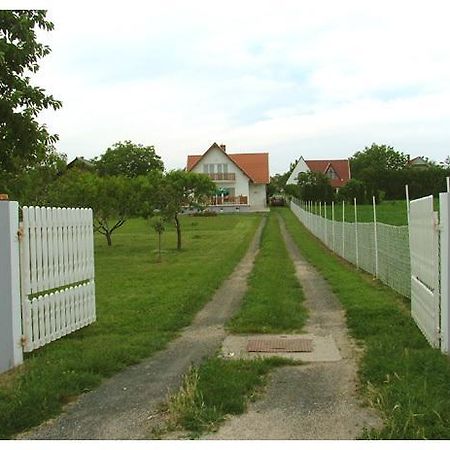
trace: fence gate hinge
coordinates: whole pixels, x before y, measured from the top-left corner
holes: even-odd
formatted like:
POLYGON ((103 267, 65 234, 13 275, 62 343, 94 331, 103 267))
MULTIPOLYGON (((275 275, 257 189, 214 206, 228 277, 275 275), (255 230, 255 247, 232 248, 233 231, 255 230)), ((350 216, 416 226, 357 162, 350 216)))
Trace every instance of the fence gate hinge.
POLYGON ((18 229, 17 234, 19 241, 22 240, 24 236, 24 232, 23 225, 21 224, 18 229))

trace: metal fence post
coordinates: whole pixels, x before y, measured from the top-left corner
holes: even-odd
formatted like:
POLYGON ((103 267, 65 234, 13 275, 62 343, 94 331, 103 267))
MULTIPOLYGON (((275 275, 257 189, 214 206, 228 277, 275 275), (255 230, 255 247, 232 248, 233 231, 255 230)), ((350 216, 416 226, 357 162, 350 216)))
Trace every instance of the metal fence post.
POLYGON ((359 252, 358 245, 359 247, 358 234, 358 226, 357 207, 357 200, 358 199, 354 198, 354 211, 355 231, 355 246, 356 262, 356 266, 359 270, 359 252))
POLYGON ((345 258, 345 201, 343 201, 342 204, 342 257, 345 258))
POLYGON ((378 249, 377 227, 376 204, 375 197, 376 196, 373 196, 373 208, 374 228, 374 234, 375 254, 375 277, 378 278, 379 270, 378 249))
POLYGON ((325 202, 324 205, 324 215, 325 233, 325 243, 327 247, 329 247, 328 236, 328 232, 327 215, 327 202, 325 202))
POLYGON ((336 251, 335 240, 335 205, 333 200, 332 202, 332 235, 333 249, 334 253, 336 251))
POLYGON ((18 233, 19 225, 19 206, 17 202, 13 201, 8 201, 6 196, 0 203, 0 285, 1 289, 0 294, 0 373, 8 370, 22 363, 23 358, 21 338, 22 334, 21 327, 20 275, 19 260, 19 237, 18 233))
POLYGON ((440 265, 441 269, 440 278, 440 284, 441 290, 440 294, 441 310, 441 351, 448 354, 450 347, 450 309, 449 305, 450 295, 450 237, 450 193, 440 193, 439 197, 440 211, 440 265))

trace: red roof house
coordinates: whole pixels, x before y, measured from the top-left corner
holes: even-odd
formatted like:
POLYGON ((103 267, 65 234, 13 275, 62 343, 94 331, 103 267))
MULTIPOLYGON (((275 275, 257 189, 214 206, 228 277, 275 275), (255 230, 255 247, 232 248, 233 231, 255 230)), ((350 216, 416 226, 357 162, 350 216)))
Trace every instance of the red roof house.
POLYGON ((224 192, 228 195, 220 195, 213 200, 216 204, 231 205, 246 205, 252 207, 253 210, 258 209, 263 209, 267 207, 266 198, 266 185, 270 182, 269 175, 268 153, 227 153, 225 145, 219 145, 215 143, 202 155, 188 155, 186 170, 208 174, 216 184, 218 192, 224 192))
POLYGON ((298 174, 310 171, 315 172, 323 173, 330 179, 330 183, 333 188, 338 189, 346 184, 351 179, 350 164, 348 159, 330 160, 305 160, 301 156, 298 162, 287 181, 286 184, 297 184, 298 174))

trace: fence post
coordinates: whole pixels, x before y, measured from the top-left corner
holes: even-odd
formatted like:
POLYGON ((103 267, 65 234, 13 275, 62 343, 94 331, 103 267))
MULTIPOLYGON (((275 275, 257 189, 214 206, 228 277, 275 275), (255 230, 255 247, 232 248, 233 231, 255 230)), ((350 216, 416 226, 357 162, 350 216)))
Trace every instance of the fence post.
POLYGON ((334 253, 336 251, 335 242, 335 205, 333 200, 332 202, 332 235, 333 249, 334 253))
POLYGON ((450 310, 449 306, 450 294, 450 236, 450 193, 439 193, 440 215, 440 257, 441 277, 440 281, 441 289, 440 295, 441 307, 441 316, 440 320, 441 324, 441 351, 448 354, 450 347, 450 310))
POLYGON ((407 222, 409 226, 410 208, 410 204, 409 191, 409 187, 407 183, 405 186, 406 203, 407 205, 407 222))
POLYGON ((356 266, 358 270, 359 268, 359 250, 358 245, 359 247, 358 234, 358 226, 357 207, 357 200, 355 196, 354 201, 354 211, 355 231, 355 246, 356 262, 356 266))
POLYGON ((319 226, 318 228, 319 232, 319 236, 323 243, 323 229, 322 212, 322 203, 320 200, 319 205, 319 218, 320 216, 319 222, 319 226))
POLYGON ((19 237, 18 233, 19 223, 19 207, 17 202, 13 201, 8 201, 6 196, 2 196, 0 203, 0 282, 1 289, 0 294, 0 373, 8 370, 22 363, 23 359, 21 336, 21 313, 20 290, 19 245, 19 237))
POLYGON ((325 232, 325 243, 327 247, 329 247, 328 236, 328 232, 327 215, 327 202, 325 202, 324 205, 324 214, 325 232))
POLYGON ((373 196, 373 208, 374 228, 374 233, 375 253, 375 277, 378 278, 379 268, 378 263, 379 265, 378 256, 378 249, 377 228, 377 222, 376 209, 376 205, 375 196, 373 196))
POLYGON ((342 204, 342 257, 345 258, 345 201, 343 201, 342 204))

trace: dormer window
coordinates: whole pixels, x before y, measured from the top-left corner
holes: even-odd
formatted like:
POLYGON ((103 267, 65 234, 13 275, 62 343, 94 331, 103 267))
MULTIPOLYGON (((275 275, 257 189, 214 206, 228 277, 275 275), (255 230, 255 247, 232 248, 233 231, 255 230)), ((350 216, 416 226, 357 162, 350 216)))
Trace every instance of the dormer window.
POLYGON ((335 170, 330 166, 327 171, 326 174, 327 177, 333 180, 339 178, 335 170))

